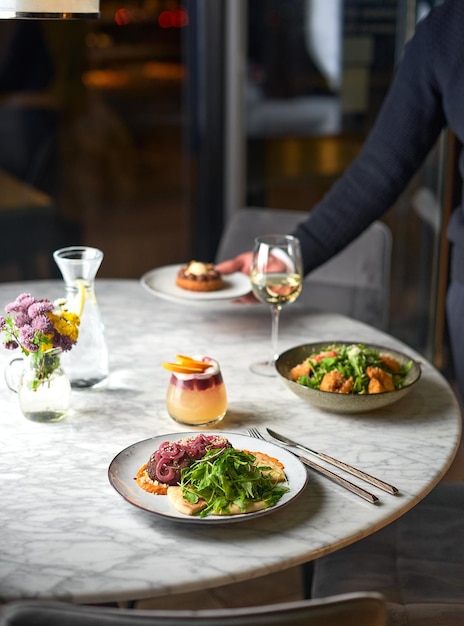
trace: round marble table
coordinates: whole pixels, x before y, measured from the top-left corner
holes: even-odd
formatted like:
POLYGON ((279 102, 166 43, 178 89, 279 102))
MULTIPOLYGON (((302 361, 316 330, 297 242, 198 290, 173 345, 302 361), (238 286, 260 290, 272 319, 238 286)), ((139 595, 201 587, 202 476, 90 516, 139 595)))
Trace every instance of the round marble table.
MULTIPOLYGON (((329 414, 308 407, 277 379, 252 375, 248 364, 270 353, 270 315, 266 306, 229 304, 212 308, 193 307, 158 299, 131 280, 99 280, 95 288, 106 326, 111 372, 107 389, 96 391, 73 391, 72 409, 66 419, 56 424, 36 424, 22 417, 15 394, 0 383, 0 475, 2 501, 0 511, 0 598, 4 601, 23 598, 41 598, 88 602, 122 601, 193 591, 256 577, 304 563, 356 541, 393 521, 412 507, 440 481, 453 459, 460 439, 461 421, 459 406, 447 382, 430 364, 392 337, 353 320, 334 315, 310 315, 295 304, 284 310, 281 321, 280 350, 311 341, 339 339, 372 342, 404 350, 422 361, 422 378, 407 398, 375 413, 348 416, 329 414), (174 423, 166 413, 164 397, 169 375, 161 366, 162 361, 173 359, 176 354, 206 353, 220 361, 229 397, 229 411, 219 428, 225 432, 246 434, 247 427, 272 427, 380 477, 400 488, 396 497, 369 487, 381 500, 374 506, 312 471, 305 491, 291 504, 272 514, 238 523, 206 525, 175 522, 132 506, 113 489, 107 478, 108 466, 118 452, 134 443, 153 436, 190 430, 174 423)), ((23 291, 51 299, 64 295, 61 280, 0 284, 0 308, 23 291)), ((13 354, 1 349, 0 365, 6 364, 13 354)))

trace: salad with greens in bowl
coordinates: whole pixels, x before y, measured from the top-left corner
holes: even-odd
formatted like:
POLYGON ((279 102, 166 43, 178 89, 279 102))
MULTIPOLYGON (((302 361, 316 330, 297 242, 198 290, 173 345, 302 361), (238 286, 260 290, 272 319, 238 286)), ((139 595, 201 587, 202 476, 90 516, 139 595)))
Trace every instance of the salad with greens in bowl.
POLYGON ((368 411, 388 405, 402 398, 420 378, 421 373, 420 364, 408 356, 396 350, 371 344, 336 341, 323 342, 325 343, 305 344, 288 350, 280 355, 276 362, 276 369, 288 387, 298 396, 323 409, 335 412, 348 413, 368 411))

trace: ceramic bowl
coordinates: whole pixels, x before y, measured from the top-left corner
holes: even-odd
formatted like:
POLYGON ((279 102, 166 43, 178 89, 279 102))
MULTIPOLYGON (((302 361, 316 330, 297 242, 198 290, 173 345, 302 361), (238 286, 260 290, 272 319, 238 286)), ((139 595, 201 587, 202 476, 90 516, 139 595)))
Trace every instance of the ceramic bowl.
MULTIPOLYGON (((302 362, 312 354, 320 351, 331 344, 348 345, 359 342, 350 342, 334 340, 296 346, 282 353, 275 362, 276 369, 285 385, 296 395, 311 405, 319 408, 328 412, 350 414, 373 411, 389 405, 401 399, 410 392, 421 376, 421 369, 419 363, 414 361, 413 365, 406 377, 404 387, 398 390, 369 395, 349 394, 342 394, 312 389, 290 380, 290 370, 296 365, 302 362)), ((412 359, 403 353, 390 348, 373 344, 364 343, 364 345, 377 351, 381 354, 388 354, 397 359, 401 365, 412 359)))

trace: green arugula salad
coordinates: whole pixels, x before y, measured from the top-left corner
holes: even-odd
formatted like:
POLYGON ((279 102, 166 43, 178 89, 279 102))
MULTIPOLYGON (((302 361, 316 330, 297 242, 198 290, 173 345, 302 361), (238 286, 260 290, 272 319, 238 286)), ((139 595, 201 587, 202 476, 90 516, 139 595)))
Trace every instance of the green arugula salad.
POLYGON ((312 354, 303 362, 293 367, 290 373, 291 379, 304 386, 324 391, 331 391, 340 393, 365 394, 380 393, 402 388, 406 377, 414 363, 412 359, 402 364, 394 357, 386 353, 382 354, 376 349, 360 344, 331 344, 312 354))
POLYGON ((273 507, 289 489, 286 485, 279 484, 273 475, 272 467, 256 463, 256 456, 252 453, 227 447, 218 457, 208 461, 208 456, 216 456, 216 451, 212 450, 207 453, 204 458, 191 464, 189 467, 182 469, 180 483, 183 499, 195 505, 202 499, 208 504, 198 514, 201 518, 211 514, 230 514, 232 507, 238 512, 246 513, 250 504, 261 502, 263 508, 273 507))

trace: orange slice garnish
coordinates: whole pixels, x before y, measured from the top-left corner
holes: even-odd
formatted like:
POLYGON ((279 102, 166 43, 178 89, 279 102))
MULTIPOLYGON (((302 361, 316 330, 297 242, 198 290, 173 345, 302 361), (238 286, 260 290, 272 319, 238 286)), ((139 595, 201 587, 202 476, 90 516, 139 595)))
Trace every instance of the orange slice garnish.
POLYGON ((189 367, 202 368, 203 371, 211 367, 211 364, 200 361, 188 356, 178 354, 176 357, 176 361, 182 366, 189 367))
POLYGON ((202 373, 205 371, 203 367, 186 366, 178 364, 180 363, 175 363, 163 362, 162 367, 167 370, 177 373, 189 374, 192 373, 202 373))

